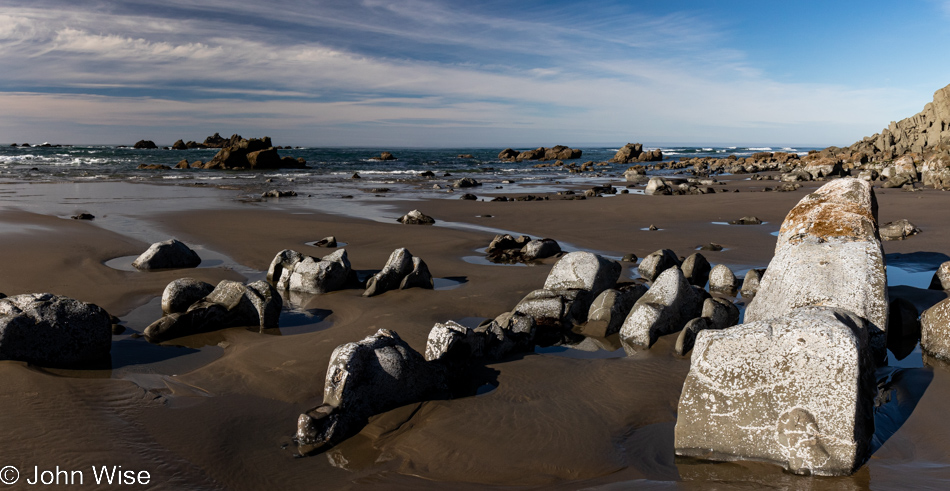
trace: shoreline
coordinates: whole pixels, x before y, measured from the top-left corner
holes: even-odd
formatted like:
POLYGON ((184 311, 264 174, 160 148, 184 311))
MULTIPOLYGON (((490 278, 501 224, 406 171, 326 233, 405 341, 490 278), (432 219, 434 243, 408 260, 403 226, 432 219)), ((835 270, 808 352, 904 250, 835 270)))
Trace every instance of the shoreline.
MULTIPOLYGON (((103 460, 151 472, 153 485, 173 487, 253 489, 263 486, 349 488, 542 486, 560 488, 632 485, 698 487, 711 483, 805 486, 821 489, 931 485, 950 478, 950 427, 942 423, 942 402, 950 393, 950 372, 940 368, 910 368, 932 374, 921 397, 903 424, 853 477, 818 479, 787 475, 777 466, 744 462, 717 464, 672 458, 672 430, 677 402, 690 359, 671 354, 675 335, 663 337, 651 350, 623 358, 572 358, 553 353, 527 354, 487 365, 479 380, 494 388, 480 395, 411 405, 375 417, 361 433, 324 454, 295 460, 291 437, 296 416, 319 402, 330 353, 339 344, 358 340, 382 328, 392 329, 420 351, 434 322, 496 316, 542 285, 554 260, 527 267, 473 264, 461 259, 488 245, 495 233, 455 224, 469 224, 551 238, 581 249, 642 256, 666 247, 684 257, 708 241, 724 245, 724 252, 702 252, 714 264, 764 266, 772 257, 776 231, 788 210, 821 181, 787 193, 753 191, 773 181, 747 181, 738 176, 722 187, 742 192, 691 196, 621 195, 572 201, 486 202, 451 199, 408 200, 376 197, 342 202, 343 215, 308 197, 242 202, 234 191, 178 186, 127 187, 108 183, 71 184, 74 194, 48 193, 32 184, 30 196, 0 194, 0 262, 5 272, 0 289, 5 294, 47 291, 98 304, 121 319, 160 295, 168 281, 188 275, 213 283, 245 276, 221 266, 145 273, 110 269, 105 261, 142 252, 150 241, 173 237, 218 253, 251 270, 264 271, 277 251, 289 248, 320 257, 334 251, 305 244, 332 234, 343 242, 355 270, 379 270, 392 250, 404 246, 426 261, 435 278, 465 278, 458 287, 444 290, 401 290, 366 299, 355 289, 311 297, 300 309, 328 311, 311 331, 287 335, 262 334, 237 328, 187 338, 177 342, 199 352, 167 357, 140 371, 125 364, 104 380, 91 372, 41 370, 18 362, 0 362, 0 375, 10 382, 0 392, 8 408, 0 417, 12 440, 30 443, 0 452, 0 457, 23 468, 85 465, 103 460), (393 218, 416 208, 436 218, 437 226, 400 225, 393 218), (84 196, 93 222, 66 219, 76 205, 72 196, 84 196), (764 225, 717 225, 752 213, 768 223, 764 225), (921 472, 913 460, 934 464, 921 472), (641 231, 654 223, 661 231, 641 231)), ((881 222, 907 217, 924 231, 904 241, 884 243, 885 253, 950 252, 950 195, 929 189, 915 194, 877 189, 881 222)), ((637 266, 624 262, 623 278, 629 278, 637 266)))

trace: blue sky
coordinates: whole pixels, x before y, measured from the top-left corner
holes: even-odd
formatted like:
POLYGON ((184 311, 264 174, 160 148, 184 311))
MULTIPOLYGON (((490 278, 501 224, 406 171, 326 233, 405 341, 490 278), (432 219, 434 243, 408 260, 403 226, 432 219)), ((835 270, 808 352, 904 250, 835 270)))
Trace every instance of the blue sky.
POLYGON ((950 83, 950 67, 942 53, 950 43, 950 1, 860 2, 666 1, 522 1, 384 0, 274 1, 217 0, 127 1, 0 0, 0 142, 130 143, 143 138, 170 145, 177 138, 200 140, 211 133, 271 136, 277 144, 345 146, 472 146, 483 147, 649 143, 844 146, 920 111, 938 89, 950 83))

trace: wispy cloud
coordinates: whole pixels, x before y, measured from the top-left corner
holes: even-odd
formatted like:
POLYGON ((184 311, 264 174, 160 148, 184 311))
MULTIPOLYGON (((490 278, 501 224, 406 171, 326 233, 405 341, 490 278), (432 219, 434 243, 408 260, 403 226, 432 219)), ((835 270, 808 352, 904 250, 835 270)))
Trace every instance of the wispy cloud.
POLYGON ((351 144, 389 138, 378 129, 395 125, 422 129, 410 144, 440 144, 439 120, 447 130, 470 126, 474 133, 454 135, 485 145, 499 135, 528 142, 547 134, 552 141, 696 140, 741 140, 744 136, 803 143, 836 127, 845 134, 872 121, 875 129, 895 108, 882 91, 816 84, 781 83, 770 79, 736 50, 725 45, 714 25, 686 12, 647 17, 620 4, 511 9, 510 3, 476 4, 429 0, 386 2, 380 0, 261 3, 210 0, 197 7, 190 2, 167 1, 161 6, 135 1, 105 3, 94 9, 56 1, 0 9, 0 102, 0 127, 13 133, 69 126, 148 129, 168 139, 183 137, 168 132, 188 126, 216 132, 221 124, 249 133, 281 132, 309 143, 351 144), (336 126, 350 131, 325 131, 336 126))

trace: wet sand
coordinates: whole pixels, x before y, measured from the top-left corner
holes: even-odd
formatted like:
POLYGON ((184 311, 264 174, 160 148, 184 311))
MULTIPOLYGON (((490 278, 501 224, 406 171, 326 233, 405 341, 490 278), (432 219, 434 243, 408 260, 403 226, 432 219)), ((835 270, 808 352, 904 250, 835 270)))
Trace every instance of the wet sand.
MULTIPOLYGON (((575 201, 491 202, 456 200, 380 200, 345 210, 308 197, 248 203, 237 202, 220 190, 146 186, 155 199, 108 201, 117 188, 80 184, 92 198, 81 206, 98 217, 92 222, 63 219, 77 208, 35 186, 35 199, 22 198, 0 214, 0 291, 7 294, 47 291, 98 304, 123 320, 129 331, 114 340, 113 366, 57 371, 10 361, 0 362, 0 428, 5 428, 0 465, 85 470, 88 485, 91 466, 112 465, 151 472, 149 489, 389 489, 576 488, 865 489, 944 488, 950 481, 950 426, 943 417, 950 392, 950 369, 938 363, 931 369, 909 356, 876 420, 882 440, 869 463, 849 478, 795 477, 767 463, 716 463, 674 458, 672 444, 677 402, 690 360, 672 354, 675 335, 665 337, 650 350, 630 357, 607 352, 569 357, 553 352, 521 355, 473 370, 468 393, 455 398, 410 405, 375 417, 361 433, 325 453, 298 459, 292 441, 297 415, 320 403, 329 356, 337 345, 361 339, 381 328, 392 329, 420 352, 434 322, 492 317, 509 310, 528 292, 541 287, 554 260, 527 267, 479 264, 463 260, 488 244, 497 229, 553 238, 570 246, 616 257, 670 248, 683 257, 709 241, 726 247, 722 252, 702 252, 712 264, 725 263, 737 271, 769 264, 777 230, 787 211, 819 182, 788 193, 755 192, 775 182, 739 180, 722 187, 742 192, 695 196, 621 195, 575 201), (289 248, 320 257, 333 251, 305 245, 329 234, 344 242, 354 270, 378 271, 394 248, 405 247, 426 261, 433 275, 459 285, 451 289, 394 291, 365 299, 357 289, 291 299, 298 316, 296 329, 263 334, 238 328, 176 340, 172 346, 152 347, 128 334, 143 330, 166 283, 185 275, 210 282, 259 275, 279 250, 289 248), (151 241, 173 236, 225 258, 218 267, 144 273, 112 269, 103 263, 142 252, 151 241), (415 207, 437 219, 437 226, 402 226, 393 219, 415 207), (754 214, 768 223, 751 227, 715 224, 754 214), (136 349, 152 357, 135 364, 136 349)), ((883 243, 887 254, 950 253, 950 194, 929 190, 917 194, 877 189, 881 222, 907 217, 924 231, 908 240, 883 243)), ((924 306, 946 296, 901 286, 891 290, 924 306)), ((624 262, 624 277, 631 278, 636 266, 624 262)))

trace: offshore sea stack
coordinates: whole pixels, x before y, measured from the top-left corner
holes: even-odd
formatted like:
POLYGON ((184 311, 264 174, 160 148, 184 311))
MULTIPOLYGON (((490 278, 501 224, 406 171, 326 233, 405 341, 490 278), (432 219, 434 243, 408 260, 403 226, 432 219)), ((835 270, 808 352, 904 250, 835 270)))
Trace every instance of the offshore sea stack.
POLYGON ((676 454, 715 460, 762 460, 774 462, 797 474, 850 475, 867 460, 874 431, 875 359, 884 351, 873 348, 887 324, 888 307, 883 255, 878 237, 876 201, 870 184, 853 178, 833 181, 803 199, 790 211, 781 228, 775 255, 761 281, 759 290, 746 312, 745 324, 722 330, 701 330, 696 336, 691 365, 679 403, 674 440, 676 454))
POLYGON ((498 156, 499 159, 505 161, 520 162, 526 160, 537 160, 541 161, 556 160, 568 160, 581 158, 583 152, 579 149, 572 149, 563 145, 557 145, 551 148, 541 147, 536 149, 519 152, 510 148, 501 151, 498 156))
POLYGON ((203 166, 207 169, 242 169, 261 170, 287 168, 306 168, 305 161, 288 157, 281 157, 273 146, 269 137, 245 139, 235 133, 230 139, 212 159, 203 166))
POLYGON ((656 149, 652 151, 644 151, 641 143, 627 143, 625 146, 618 150, 614 156, 609 162, 622 164, 639 162, 658 161, 663 160, 663 155, 661 149, 656 149))

